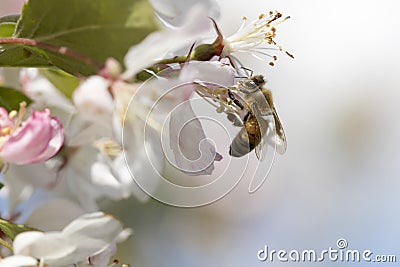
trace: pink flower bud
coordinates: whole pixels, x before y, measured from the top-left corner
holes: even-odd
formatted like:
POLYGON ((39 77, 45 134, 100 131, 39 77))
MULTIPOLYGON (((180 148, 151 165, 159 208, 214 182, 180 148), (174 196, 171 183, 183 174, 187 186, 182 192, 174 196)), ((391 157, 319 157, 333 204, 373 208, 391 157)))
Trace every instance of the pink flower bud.
POLYGON ((4 162, 16 164, 26 164, 42 162, 47 160, 56 154, 63 144, 64 136, 62 125, 58 118, 50 116, 50 111, 46 109, 43 111, 38 111, 32 110, 32 115, 17 128, 10 128, 10 116, 5 116, 4 110, 0 110, 0 123, 2 135, 2 139, 0 145, 0 156, 4 162))

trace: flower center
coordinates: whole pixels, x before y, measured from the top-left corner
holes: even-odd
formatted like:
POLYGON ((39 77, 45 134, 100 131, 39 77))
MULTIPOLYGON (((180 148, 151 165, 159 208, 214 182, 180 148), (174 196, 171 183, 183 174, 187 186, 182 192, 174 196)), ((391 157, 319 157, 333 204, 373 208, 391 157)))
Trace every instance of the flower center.
MULTIPOLYGON (((242 24, 236 33, 224 39, 223 43, 224 47, 223 53, 225 56, 229 56, 233 53, 238 52, 251 53, 254 57, 260 58, 259 55, 270 57, 273 61, 277 60, 277 57, 266 52, 266 50, 276 50, 283 51, 292 58, 293 56, 276 43, 274 39, 276 36, 276 26, 290 18, 289 16, 282 19, 282 14, 276 11, 271 11, 267 14, 260 14, 258 18, 250 23, 247 23, 247 18, 244 16, 242 24)), ((274 65, 271 60, 270 65, 274 65)))
POLYGON ((5 124, 0 130, 0 151, 3 146, 3 145, 7 140, 9 135, 13 134, 20 126, 22 123, 23 117, 26 111, 26 102, 20 102, 20 107, 18 112, 14 110, 10 111, 8 114, 8 118, 4 118, 4 116, 0 119, 4 120, 5 124), (14 123, 11 122, 14 121, 14 123))
POLYGON ((11 132, 12 133, 14 133, 19 127, 22 123, 22 120, 24 115, 26 111, 26 102, 21 102, 19 105, 19 110, 17 114, 16 111, 11 111, 9 115, 12 120, 16 115, 17 117, 17 119, 15 123, 14 127, 11 132))

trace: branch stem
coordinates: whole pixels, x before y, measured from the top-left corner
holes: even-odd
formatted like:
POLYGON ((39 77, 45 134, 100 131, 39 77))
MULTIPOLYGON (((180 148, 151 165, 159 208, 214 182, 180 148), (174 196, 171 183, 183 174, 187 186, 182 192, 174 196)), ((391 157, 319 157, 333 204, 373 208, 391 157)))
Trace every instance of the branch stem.
POLYGON ((13 249, 11 245, 7 242, 4 240, 0 238, 0 245, 1 245, 7 248, 11 251, 13 251, 13 249))
POLYGON ((0 45, 2 44, 6 44, 23 45, 36 47, 53 52, 63 55, 66 55, 77 60, 82 62, 87 65, 94 67, 97 69, 99 69, 103 66, 91 58, 78 53, 66 47, 54 45, 38 41, 32 39, 20 38, 16 38, 12 37, 10 38, 0 38, 0 45))

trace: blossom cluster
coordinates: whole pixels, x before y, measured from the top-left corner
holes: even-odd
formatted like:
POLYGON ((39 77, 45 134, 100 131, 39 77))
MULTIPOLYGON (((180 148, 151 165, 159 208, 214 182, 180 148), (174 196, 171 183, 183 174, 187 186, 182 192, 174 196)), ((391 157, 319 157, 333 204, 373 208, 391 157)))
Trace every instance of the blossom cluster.
MULTIPOLYGON (((12 237, 1 237, 4 246, 0 251, 0 266, 107 266, 116 249, 116 244, 127 239, 132 231, 128 228, 124 229, 121 222, 110 215, 101 212, 100 200, 118 201, 133 196, 145 203, 154 192, 165 169, 165 153, 160 138, 164 123, 169 116, 169 131, 170 149, 180 171, 190 175, 211 175, 215 167, 215 161, 221 161, 222 157, 211 142, 207 141, 205 133, 188 100, 196 93, 199 84, 216 84, 222 87, 235 85, 235 77, 243 75, 243 66, 237 53, 249 53, 259 58, 276 60, 276 56, 268 54, 267 50, 284 50, 274 42, 276 24, 286 19, 278 12, 263 13, 254 21, 249 23, 244 19, 243 24, 235 34, 224 38, 218 26, 218 7, 214 1, 193 1, 181 8, 176 0, 165 1, 151 0, 154 12, 162 28, 152 33, 128 50, 122 64, 110 57, 96 75, 81 77, 71 96, 67 97, 42 71, 36 68, 24 68, 10 70, 18 75, 21 92, 30 99, 32 103, 20 102, 18 110, 9 110, 5 107, 0 107, 0 155, 1 165, 0 216, 12 225, 23 224, 30 227, 12 237)), ((8 75, 2 70, 0 82, 7 83, 8 75)))

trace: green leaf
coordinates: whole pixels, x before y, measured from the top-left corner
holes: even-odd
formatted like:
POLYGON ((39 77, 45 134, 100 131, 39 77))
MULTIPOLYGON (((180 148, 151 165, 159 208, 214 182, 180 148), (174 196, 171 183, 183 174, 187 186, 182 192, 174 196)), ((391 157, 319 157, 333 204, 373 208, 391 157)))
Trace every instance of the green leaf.
POLYGON ((61 70, 57 69, 43 69, 39 71, 43 75, 63 94, 68 98, 71 99, 73 91, 78 87, 79 83, 79 79, 61 70))
POLYGON ((0 23, 0 37, 11 37, 13 35, 16 25, 16 23, 8 22, 3 22, 5 23, 0 23))
POLYGON ((20 102, 26 101, 27 105, 28 105, 32 102, 29 98, 19 91, 15 89, 11 88, 4 87, 0 87, 0 107, 6 108, 5 109, 9 112, 12 110, 18 110, 20 102))
POLYGON ((4 186, 4 184, 0 182, 0 191, 4 186))
POLYGON ((6 22, 17 23, 20 17, 20 15, 18 14, 14 15, 9 15, 2 17, 0 17, 0 23, 6 22))
POLYGON ((0 47, 0 49, 4 49, 4 51, 0 53, 0 66, 9 67, 48 67, 53 66, 47 53, 40 49, 35 47, 23 46, 10 46, 6 46, 0 47))
POLYGON ((2 232, 8 237, 12 240, 14 240, 17 234, 28 231, 37 231, 39 230, 20 224, 15 224, 9 221, 2 219, 0 219, 0 231, 2 232))
POLYGON ((40 55, 32 55, 28 58, 22 54, 21 47, 27 48, 26 44, 18 44, 3 46, 6 50, 13 49, 13 53, 0 53, 0 65, 15 66, 38 66, 42 64, 46 66, 53 65, 73 74, 91 75, 97 73, 99 67, 109 57, 113 57, 121 62, 128 49, 142 40, 150 33, 158 29, 151 6, 147 0, 29 0, 24 6, 23 11, 15 32, 14 37, 36 40, 40 49, 32 51, 40 55), (79 55, 75 56, 68 55, 64 49, 56 50, 63 47, 79 55), (88 57, 99 64, 89 64, 85 61, 88 57), (44 51, 49 60, 43 55, 44 51), (12 57, 17 58, 15 62, 12 57))

